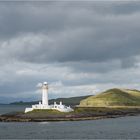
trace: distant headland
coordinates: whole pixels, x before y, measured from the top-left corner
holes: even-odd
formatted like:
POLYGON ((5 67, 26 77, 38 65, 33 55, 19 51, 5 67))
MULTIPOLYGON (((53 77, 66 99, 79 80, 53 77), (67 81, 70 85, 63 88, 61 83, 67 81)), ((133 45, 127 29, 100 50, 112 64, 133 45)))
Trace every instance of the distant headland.
MULTIPOLYGON (((72 97, 62 98, 50 99, 48 100, 49 104, 53 104, 54 102, 59 103, 61 101, 63 101, 64 104, 67 105, 75 106, 80 104, 80 101, 89 97, 93 95, 87 95, 85 96, 80 96, 72 97)), ((11 102, 10 105, 31 105, 36 104, 40 101, 32 101, 28 102, 22 101, 18 101, 16 102, 11 102)))

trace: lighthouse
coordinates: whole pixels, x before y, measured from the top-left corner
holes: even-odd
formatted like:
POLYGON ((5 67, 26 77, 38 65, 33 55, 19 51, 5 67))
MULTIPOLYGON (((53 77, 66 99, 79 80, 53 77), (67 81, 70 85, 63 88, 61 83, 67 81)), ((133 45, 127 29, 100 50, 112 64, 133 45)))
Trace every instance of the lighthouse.
POLYGON ((33 106, 29 108, 29 107, 25 109, 25 113, 38 109, 36 110, 40 109, 38 110, 45 110, 43 109, 50 110, 57 110, 61 112, 70 112, 74 110, 69 106, 69 107, 62 104, 62 101, 60 101, 60 104, 57 104, 55 101, 54 104, 50 105, 48 103, 48 83, 47 82, 43 82, 42 84, 41 82, 39 87, 41 87, 42 93, 42 102, 39 102, 39 104, 31 105, 33 106))
POLYGON ((48 107, 48 84, 49 83, 45 82, 43 83, 41 89, 42 87, 42 105, 46 105, 44 106, 48 107))

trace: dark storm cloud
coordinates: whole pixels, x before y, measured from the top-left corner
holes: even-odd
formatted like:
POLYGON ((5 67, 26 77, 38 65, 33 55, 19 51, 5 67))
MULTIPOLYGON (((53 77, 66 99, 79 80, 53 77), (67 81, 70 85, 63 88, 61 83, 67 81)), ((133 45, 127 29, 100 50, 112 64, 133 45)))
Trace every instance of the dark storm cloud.
POLYGON ((137 0, 137 2, 127 1, 118 1, 120 2, 114 1, 115 2, 111 1, 113 2, 109 1, 111 2, 107 1, 109 2, 105 1, 107 2, 102 3, 104 2, 99 2, 101 3, 96 5, 97 10, 101 13, 99 14, 103 14, 106 15, 104 14, 117 15, 129 15, 140 11, 140 4, 137 0))
POLYGON ((91 6, 80 7, 69 6, 58 6, 48 7, 47 5, 41 7, 36 5, 32 6, 19 6, 15 7, 3 5, 1 9, 1 23, 0 21, 1 38, 10 37, 7 44, 3 48, 3 54, 4 50, 9 57, 12 55, 17 59, 22 61, 38 63, 55 62, 83 61, 98 62, 103 62, 107 61, 111 59, 121 59, 124 65, 125 60, 133 57, 140 54, 140 46, 139 48, 140 41, 140 34, 139 29, 140 19, 139 21, 140 13, 138 7, 140 8, 139 2, 133 3, 121 3, 116 2, 109 4, 108 5, 104 3, 100 4, 96 3, 91 6), (37 36, 41 41, 36 46, 30 42, 37 36), (30 32, 31 35, 29 40, 24 39, 30 32), (17 44, 15 43, 17 38, 21 38, 17 42, 17 44), (123 12, 128 13, 125 16, 123 12), (97 7, 101 7, 98 11, 97 7))
POLYGON ((111 87, 125 84, 132 84, 135 88, 135 84, 140 82, 136 79, 140 75, 138 70, 139 66, 140 42, 140 2, 105 2, 100 2, 55 2, 51 3, 46 2, 28 3, 29 2, 21 3, 0 3, 0 62, 1 66, 0 73, 0 94, 4 97, 8 96, 8 95, 21 97, 24 93, 27 98, 27 94, 31 95, 32 90, 36 91, 35 85, 39 82, 46 80, 50 82, 58 81, 62 82, 61 89, 52 91, 52 94, 56 92, 62 95, 66 94, 70 96, 82 94, 82 90, 86 95, 90 92, 84 91, 85 85, 90 86, 94 85, 101 89, 104 87, 108 88, 112 83, 111 87))

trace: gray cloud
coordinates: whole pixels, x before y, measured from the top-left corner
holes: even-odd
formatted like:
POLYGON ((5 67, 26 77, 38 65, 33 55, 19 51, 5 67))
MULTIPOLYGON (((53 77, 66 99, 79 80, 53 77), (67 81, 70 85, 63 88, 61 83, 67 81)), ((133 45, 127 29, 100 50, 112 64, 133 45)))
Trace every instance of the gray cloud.
POLYGON ((120 7, 127 8, 129 12, 129 6, 138 9, 138 5, 128 3, 130 6, 126 3, 126 4, 114 4, 107 8, 112 10, 108 12, 107 11, 105 15, 98 9, 91 6, 90 8, 86 7, 68 7, 60 7, 54 6, 53 8, 47 7, 27 7, 25 6, 16 8, 14 7, 10 7, 10 11, 8 6, 4 12, 2 12, 3 18, 0 26, 2 36, 11 35, 11 37, 8 41, 8 46, 5 45, 5 50, 9 57, 12 52, 14 56, 24 61, 31 62, 40 63, 40 62, 44 63, 47 61, 57 61, 61 62, 72 61, 84 61, 101 62, 106 61, 110 59, 123 59, 130 58, 140 53, 139 44, 139 21, 139 14, 140 14, 138 10, 132 13, 127 15, 119 14, 112 12, 112 16, 110 12, 113 11, 112 7, 114 7, 114 11, 119 11, 120 7), (34 38, 42 40, 35 46, 32 42, 34 38), (29 39, 26 39, 29 33, 31 33, 29 39), (14 47, 10 47, 13 45, 14 43, 14 47))
POLYGON ((92 90, 98 91, 112 87, 125 87, 129 86, 133 88, 138 87, 137 83, 140 81, 136 79, 140 74, 138 70, 139 64, 138 66, 140 50, 140 32, 139 28, 140 22, 140 2, 83 2, 59 2, 47 3, 43 2, 31 3, 6 3, 2 2, 0 6, 0 62, 1 66, 0 73, 0 96, 4 98, 8 96, 20 98, 28 98, 26 97, 32 98, 34 92, 37 97, 41 95, 36 90, 35 85, 39 82, 48 80, 51 84, 55 81, 60 81, 62 84, 60 91, 50 90, 51 97, 62 96, 86 95, 92 90))

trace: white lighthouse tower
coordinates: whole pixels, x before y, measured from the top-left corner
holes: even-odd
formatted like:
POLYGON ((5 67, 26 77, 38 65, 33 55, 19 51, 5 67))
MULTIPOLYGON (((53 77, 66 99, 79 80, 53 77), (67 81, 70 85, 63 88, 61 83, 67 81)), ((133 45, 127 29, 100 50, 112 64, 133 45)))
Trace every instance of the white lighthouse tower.
POLYGON ((45 82, 43 83, 41 89, 42 87, 42 105, 46 106, 47 108, 48 106, 48 84, 49 83, 45 82))

